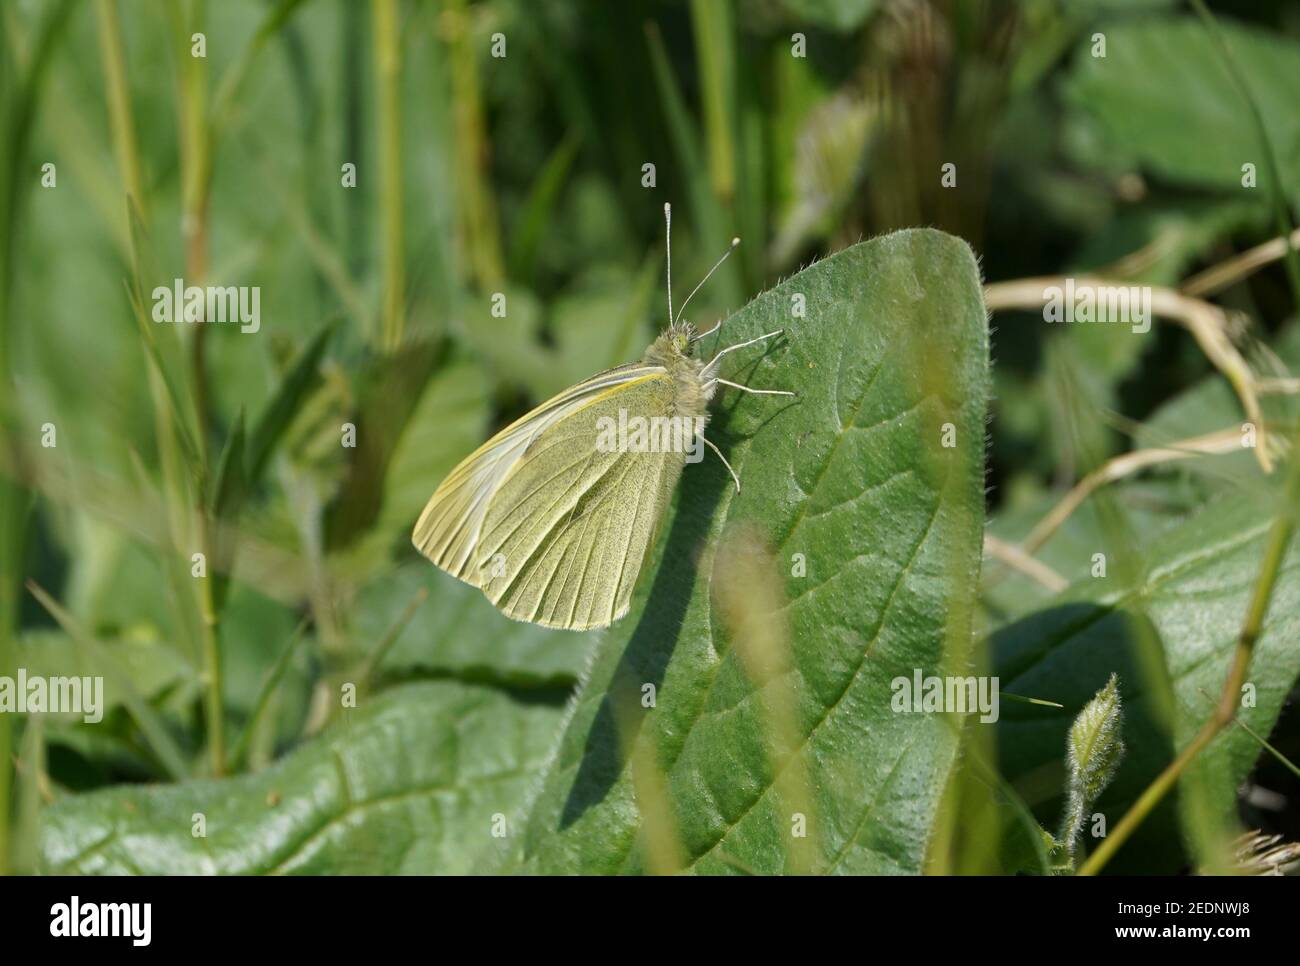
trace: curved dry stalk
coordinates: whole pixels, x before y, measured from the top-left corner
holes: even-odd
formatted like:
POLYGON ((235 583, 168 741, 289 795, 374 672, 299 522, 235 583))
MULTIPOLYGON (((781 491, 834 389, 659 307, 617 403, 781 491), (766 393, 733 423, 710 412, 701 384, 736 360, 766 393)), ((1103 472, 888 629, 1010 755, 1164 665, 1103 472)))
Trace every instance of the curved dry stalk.
MULTIPOLYGON (((1151 308, 1155 315, 1177 322, 1190 331, 1207 358, 1228 380, 1240 400, 1248 420, 1256 427, 1259 443, 1256 448, 1256 458, 1265 472, 1272 472, 1273 464, 1266 444, 1266 430, 1254 375, 1232 341, 1228 316, 1220 307, 1171 289, 1151 286, 1151 308)), ((985 287, 985 301, 989 312, 1010 309, 1039 309, 1047 302, 1049 288, 1066 288, 1067 276, 1044 276, 990 284, 985 287)), ((1073 278, 1074 290, 1127 284, 1092 276, 1078 276, 1073 278)))
POLYGON ((1027 555, 1036 552, 1089 496, 1102 486, 1122 479, 1144 468, 1201 455, 1222 455, 1241 448, 1241 430, 1237 427, 1229 427, 1222 430, 1181 440, 1165 446, 1134 450, 1111 458, 1076 484, 1031 531, 1020 546, 1027 555))
POLYGON ((1256 384, 1257 391, 1262 394, 1277 394, 1281 395, 1290 394, 1300 394, 1300 378, 1278 377, 1258 380, 1256 384))
POLYGON ((986 533, 984 539, 984 556, 994 559, 1020 572, 1053 593, 1058 593, 1068 587, 1068 581, 1047 564, 1034 557, 1020 546, 986 533))
POLYGON ((1137 279, 1147 272, 1163 258, 1173 255, 1177 248, 1177 240, 1161 232, 1146 244, 1112 262, 1097 268, 1097 272, 1111 278, 1124 279, 1137 279))
POLYGON ((1289 238, 1279 236, 1210 267, 1184 281, 1180 289, 1185 295, 1193 297, 1204 297, 1220 291, 1232 284, 1247 277, 1267 264, 1284 258, 1290 248, 1300 249, 1300 227, 1290 234, 1289 238))

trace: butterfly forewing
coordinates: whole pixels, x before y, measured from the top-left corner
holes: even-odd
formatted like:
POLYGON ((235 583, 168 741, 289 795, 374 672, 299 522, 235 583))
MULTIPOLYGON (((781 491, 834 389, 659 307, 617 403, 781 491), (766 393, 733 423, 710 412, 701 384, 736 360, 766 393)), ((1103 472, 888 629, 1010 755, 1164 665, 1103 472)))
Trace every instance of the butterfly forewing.
POLYGON ((685 462, 683 453, 602 451, 597 447, 598 425, 603 416, 618 421, 620 410, 647 417, 671 414, 674 401, 674 381, 664 372, 645 374, 597 398, 540 433, 515 471, 509 474, 493 497, 477 549, 484 593, 505 613, 516 619, 577 630, 607 625, 627 612, 633 587, 661 516, 685 462))
POLYGON ((647 417, 673 413, 674 383, 663 367, 637 364, 615 368, 578 384, 509 426, 460 464, 434 493, 417 524, 412 542, 440 568, 480 588, 509 617, 573 630, 605 626, 627 611, 633 585, 684 462, 683 453, 601 451, 597 445, 599 421, 603 415, 617 420, 619 410, 647 417))

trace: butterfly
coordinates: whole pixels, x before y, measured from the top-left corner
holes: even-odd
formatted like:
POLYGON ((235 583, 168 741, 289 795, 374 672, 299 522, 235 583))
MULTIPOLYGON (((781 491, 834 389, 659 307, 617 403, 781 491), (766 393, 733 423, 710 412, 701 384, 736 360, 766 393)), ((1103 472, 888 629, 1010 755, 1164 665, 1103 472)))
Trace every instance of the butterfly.
POLYGON ((740 479, 715 445, 703 436, 709 403, 721 386, 761 395, 796 395, 787 391, 753 389, 720 377, 718 364, 729 353, 783 334, 778 330, 722 349, 706 363, 692 354, 701 339, 719 330, 721 321, 702 334, 680 318, 688 303, 740 242, 736 239, 690 294, 675 317, 672 308, 671 251, 671 207, 665 204, 669 325, 637 362, 611 368, 568 388, 500 431, 454 468, 434 492, 415 525, 412 540, 417 549, 442 570, 478 588, 509 618, 556 628, 586 630, 608 626, 628 612, 633 589, 685 465, 702 457, 701 442, 721 459, 740 492, 740 479))

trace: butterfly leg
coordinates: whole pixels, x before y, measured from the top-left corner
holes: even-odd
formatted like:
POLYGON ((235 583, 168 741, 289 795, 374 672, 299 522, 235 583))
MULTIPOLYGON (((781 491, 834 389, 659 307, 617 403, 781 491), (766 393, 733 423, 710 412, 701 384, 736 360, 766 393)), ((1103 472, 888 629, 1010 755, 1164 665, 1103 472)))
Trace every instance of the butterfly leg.
POLYGON ((716 446, 706 437, 701 436, 701 439, 710 447, 723 463, 732 477, 736 488, 736 492, 740 494, 741 486, 740 481, 738 476, 730 464, 716 446))
POLYGON ((750 340, 727 347, 719 351, 715 356, 702 370, 702 375, 710 376, 710 371, 714 369, 721 358, 729 353, 785 333, 783 328, 760 336, 750 340))
POLYGON ((721 378, 716 377, 711 379, 705 384, 706 389, 715 384, 723 385, 753 394, 766 395, 796 396, 798 394, 792 391, 757 389, 750 387, 721 378))

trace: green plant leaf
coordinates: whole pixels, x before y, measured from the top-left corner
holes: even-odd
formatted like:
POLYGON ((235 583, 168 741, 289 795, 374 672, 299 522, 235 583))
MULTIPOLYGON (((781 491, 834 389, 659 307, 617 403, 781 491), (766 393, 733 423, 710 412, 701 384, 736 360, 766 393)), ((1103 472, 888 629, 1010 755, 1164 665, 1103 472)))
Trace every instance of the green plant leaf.
POLYGON ((524 868, 542 872, 607 872, 669 867, 707 872, 752 871, 918 872, 956 749, 955 723, 944 716, 893 713, 890 680, 919 668, 938 674, 950 641, 962 650, 968 642, 982 536, 987 329, 976 262, 965 243, 936 231, 910 229, 854 246, 784 281, 725 322, 720 346, 786 326, 787 342, 735 352, 723 373, 734 382, 798 391, 798 401, 723 392, 709 431, 744 481, 738 496, 718 460, 687 468, 651 570, 626 618, 603 639, 526 828, 524 868), (735 625, 735 603, 719 600, 719 585, 736 584, 733 566, 755 567, 775 593, 757 590, 735 625), (753 563, 754 553, 721 552, 741 534, 772 549, 770 572, 753 563), (755 635, 733 628, 764 627, 777 627, 772 653, 754 661, 755 635), (956 434, 950 449, 940 443, 947 428, 956 434), (808 836, 796 837, 801 814, 808 836), (654 708, 644 708, 653 684, 654 708))
POLYGON ((397 622, 416 594, 425 589, 428 594, 397 637, 378 669, 385 675, 448 674, 461 678, 529 688, 573 685, 588 660, 596 635, 566 632, 510 620, 493 607, 480 590, 453 578, 422 559, 385 574, 362 589, 350 611, 352 618, 350 633, 354 640, 376 645, 397 622))
POLYGON ((39 840, 39 863, 46 872, 87 874, 458 873, 469 871, 476 857, 519 838, 493 838, 493 815, 503 815, 507 834, 516 830, 521 802, 553 740, 562 711, 557 701, 521 702, 496 689, 445 681, 405 685, 354 711, 326 733, 260 773, 223 780, 202 780, 155 787, 125 786, 64 799, 43 812, 39 840), (192 835, 196 812, 205 816, 206 837, 192 835))
POLYGON ((779 230, 772 244, 771 260, 778 265, 786 264, 814 238, 829 234, 856 193, 863 173, 867 148, 880 120, 880 113, 869 98, 847 91, 841 91, 820 102, 802 118, 792 149, 792 192, 782 216, 779 230))
MULTIPOLYGON (((1061 702, 1063 711, 1006 703, 999 724, 1000 759, 1005 773, 1039 815, 1057 814, 1063 778, 1062 752, 1069 723, 1114 670, 1126 684, 1124 742, 1129 752, 1116 777, 1095 806, 1112 827, 1171 757, 1171 749, 1184 745, 1211 713, 1222 685, 1258 570, 1272 514, 1268 501, 1248 501, 1237 496, 1214 502, 1184 524, 1153 540, 1132 581, 1112 577, 1084 580, 1059 596, 1051 607, 1003 629, 992 639, 1002 690, 1061 702), (1155 632, 1163 644, 1164 667, 1153 674, 1138 657, 1141 632, 1155 632), (1171 707, 1161 711, 1162 695, 1172 695, 1171 707)), ((1240 709, 1239 718, 1259 734, 1268 735, 1300 670, 1300 651, 1293 645, 1300 628, 1300 549, 1294 544, 1282 571, 1247 677, 1256 690, 1256 705, 1240 709)), ((1205 751, 1197 769, 1211 800, 1203 803, 1221 823, 1233 816, 1235 792, 1259 755, 1260 746, 1241 728, 1229 728, 1205 751)), ((1136 863, 1131 869, 1149 873, 1174 872, 1187 861, 1178 839, 1174 803, 1167 802, 1153 814, 1108 869, 1124 872, 1126 855, 1136 863)))
POLYGON ((545 165, 532 183, 520 214, 518 228, 513 232, 509 255, 511 277, 531 281, 535 269, 537 253, 547 225, 551 220, 579 146, 579 140, 570 133, 549 156, 545 165))
MULTIPOLYGON (((145 272, 153 273, 154 253, 149 233, 135 204, 128 204, 131 232, 132 276, 124 285, 132 311, 132 317, 148 357, 156 369, 160 383, 166 394, 166 419, 172 426, 191 475, 197 479, 203 476, 203 462, 197 442, 198 435, 188 388, 182 381, 185 369, 175 362, 179 354, 177 341, 170 334, 162 335, 168 340, 165 347, 150 320, 145 301, 145 272)), ((165 401, 156 393, 153 405, 158 408, 165 401)))
POLYGON ((118 650, 107 648, 58 603, 37 585, 29 581, 28 589, 78 647, 81 661, 96 667, 106 682, 111 678, 113 686, 148 744, 169 776, 177 780, 189 771, 184 752, 162 718, 140 692, 140 688, 130 675, 129 666, 123 666, 118 650))
POLYGON ((319 381, 318 368, 333 327, 325 326, 308 344, 294 360, 271 398, 254 423, 247 445, 245 464, 249 484, 255 486, 260 479, 266 463, 279 438, 319 381))
MULTIPOLYGON (((1158 17, 1111 24, 1099 29, 1106 37, 1106 57, 1093 57, 1084 49, 1067 84, 1067 97, 1097 118, 1107 142, 1132 153, 1156 174, 1178 183, 1242 191, 1243 164, 1253 162, 1259 191, 1267 191, 1267 163, 1251 115, 1224 65, 1222 53, 1203 24, 1193 17, 1158 17)), ((1300 199, 1300 116, 1293 107, 1300 98, 1300 45, 1285 38, 1220 20, 1218 26, 1269 129, 1289 198, 1300 199)))

